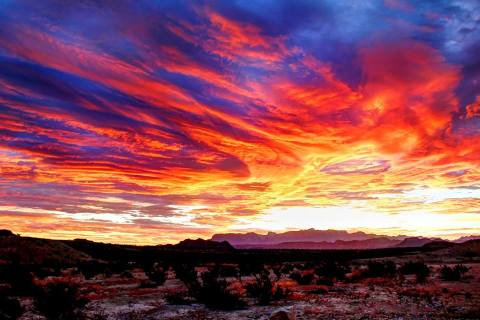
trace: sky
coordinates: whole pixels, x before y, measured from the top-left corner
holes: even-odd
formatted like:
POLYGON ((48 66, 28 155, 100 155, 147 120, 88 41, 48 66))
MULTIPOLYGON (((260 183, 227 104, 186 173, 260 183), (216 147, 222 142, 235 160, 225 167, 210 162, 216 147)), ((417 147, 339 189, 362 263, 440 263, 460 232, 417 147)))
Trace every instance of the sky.
POLYGON ((185 238, 210 237, 213 233, 282 231, 308 228, 360 230, 381 234, 455 237, 480 233, 480 1, 336 1, 262 0, 254 1, 110 1, 0 0, 0 226, 24 235, 63 239, 79 238, 120 243, 151 244, 176 242, 185 238))

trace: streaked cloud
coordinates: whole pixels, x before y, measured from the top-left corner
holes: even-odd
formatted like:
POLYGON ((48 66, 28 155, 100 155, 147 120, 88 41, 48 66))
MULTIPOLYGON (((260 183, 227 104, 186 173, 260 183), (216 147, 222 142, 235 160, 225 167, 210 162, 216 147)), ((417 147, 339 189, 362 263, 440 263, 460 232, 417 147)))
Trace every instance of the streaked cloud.
POLYGON ((480 222, 477 187, 480 177, 479 62, 477 57, 479 36, 477 4, 470 0, 433 4, 407 1, 319 2, 298 1, 200 2, 193 3, 180 1, 106 3, 41 1, 26 0, 0 3, 0 227, 31 235, 61 238, 82 237, 140 243, 173 242, 181 238, 203 236, 231 230, 302 228, 302 216, 311 228, 384 229, 384 233, 465 234, 480 222), (426 221, 432 217, 442 223, 429 227, 426 221))

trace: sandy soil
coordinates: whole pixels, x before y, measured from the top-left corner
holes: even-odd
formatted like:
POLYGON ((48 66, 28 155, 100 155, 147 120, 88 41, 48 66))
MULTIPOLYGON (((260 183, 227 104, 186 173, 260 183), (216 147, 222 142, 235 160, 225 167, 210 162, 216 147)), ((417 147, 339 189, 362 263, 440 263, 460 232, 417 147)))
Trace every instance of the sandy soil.
POLYGON ((176 279, 168 279, 164 285, 154 288, 138 288, 142 277, 141 273, 135 274, 135 279, 123 279, 117 276, 107 279, 99 278, 82 282, 82 291, 89 292, 88 297, 93 300, 86 307, 92 312, 102 312, 110 319, 244 319, 268 319, 275 310, 284 309, 290 313, 292 319, 464 319, 480 319, 480 264, 476 263, 467 265, 471 268, 466 279, 454 282, 442 281, 438 276, 439 264, 429 265, 434 272, 426 284, 417 284, 411 276, 401 279, 369 278, 357 283, 338 282, 332 287, 313 285, 300 286, 291 280, 284 279, 279 282, 284 287, 288 287, 292 293, 288 299, 275 302, 268 306, 255 306, 253 300, 246 298, 248 305, 244 310, 230 311, 221 311, 209 310, 200 304, 182 305, 169 305, 164 298, 166 294, 174 292, 186 292, 182 282, 176 279))

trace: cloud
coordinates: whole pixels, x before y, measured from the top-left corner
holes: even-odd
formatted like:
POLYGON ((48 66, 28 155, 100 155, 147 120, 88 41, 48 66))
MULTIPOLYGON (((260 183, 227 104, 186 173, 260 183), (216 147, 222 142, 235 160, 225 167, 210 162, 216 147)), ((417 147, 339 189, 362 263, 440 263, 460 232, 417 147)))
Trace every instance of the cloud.
MULTIPOLYGON (((395 1, 373 3, 307 2, 190 3, 173 1, 107 4, 46 1, 39 4, 26 0, 4 3, 0 6, 0 206, 8 207, 0 217, 0 226, 22 233, 63 238, 82 237, 144 243, 172 242, 183 237, 207 236, 215 232, 251 226, 270 214, 286 229, 284 214, 336 212, 342 208, 354 208, 356 213, 375 211, 389 233, 397 229, 388 222, 391 216, 415 212, 442 214, 474 213, 475 203, 460 190, 473 190, 479 178, 478 77, 475 44, 478 36, 474 6, 468 1, 455 1, 451 6, 395 1), (422 189, 422 196, 411 196, 422 189)), ((351 214, 351 228, 360 226, 351 214)), ((275 221, 257 226, 275 226, 275 221)), ((324 220, 315 220, 320 229, 324 220)))
POLYGON ((341 174, 378 174, 387 171, 390 167, 388 160, 362 159, 353 159, 342 162, 328 165, 322 169, 322 171, 332 175, 341 174))

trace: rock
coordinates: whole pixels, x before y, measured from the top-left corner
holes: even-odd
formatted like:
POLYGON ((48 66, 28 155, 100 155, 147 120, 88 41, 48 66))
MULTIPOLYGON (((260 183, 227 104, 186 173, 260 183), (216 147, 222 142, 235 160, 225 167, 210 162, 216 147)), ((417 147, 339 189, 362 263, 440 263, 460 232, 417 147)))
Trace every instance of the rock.
POLYGON ((293 315, 288 311, 284 309, 279 309, 281 310, 274 311, 271 315, 269 319, 270 320, 295 320, 295 316, 293 315))

